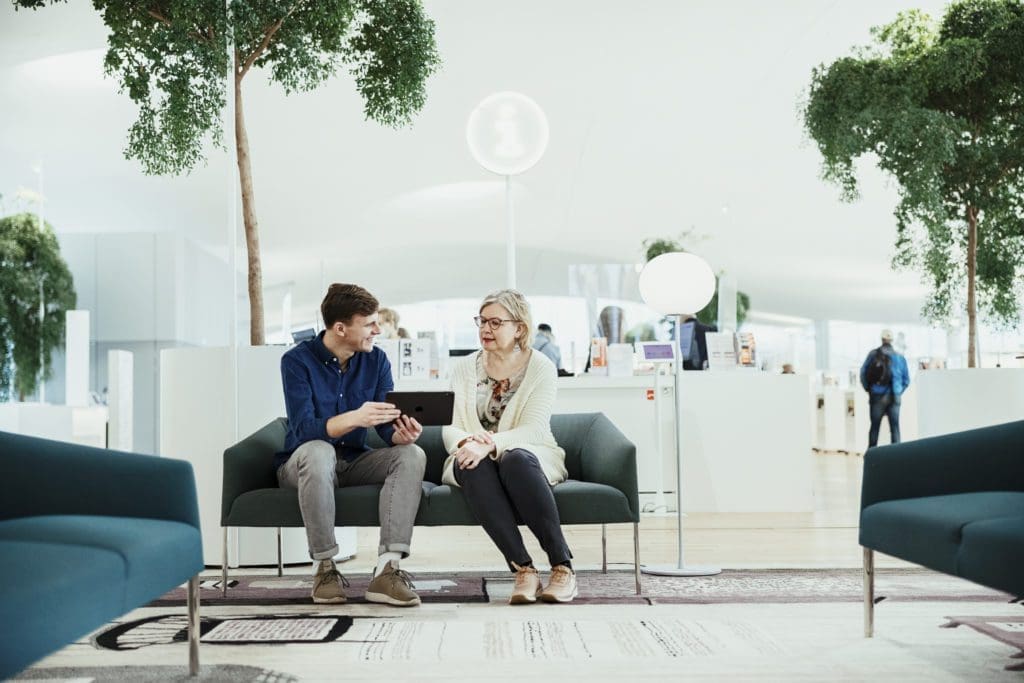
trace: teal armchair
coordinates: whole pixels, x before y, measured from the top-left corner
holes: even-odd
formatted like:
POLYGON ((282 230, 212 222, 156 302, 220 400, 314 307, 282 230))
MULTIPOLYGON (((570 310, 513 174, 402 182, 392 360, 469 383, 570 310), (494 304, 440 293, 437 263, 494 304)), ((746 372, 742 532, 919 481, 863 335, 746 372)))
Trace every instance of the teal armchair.
POLYGON ((979 429, 870 449, 865 456, 859 538, 864 558, 864 580, 865 636, 873 635, 874 555, 876 551, 1018 596, 1024 593, 1024 420, 979 429))
POLYGON ((0 640, 0 680, 11 676, 38 659, 136 607, 141 606, 188 581, 188 630, 190 674, 198 674, 198 575, 203 566, 196 488, 191 464, 183 461, 112 451, 0 432, 0 593, 0 622, 13 625, 0 640))

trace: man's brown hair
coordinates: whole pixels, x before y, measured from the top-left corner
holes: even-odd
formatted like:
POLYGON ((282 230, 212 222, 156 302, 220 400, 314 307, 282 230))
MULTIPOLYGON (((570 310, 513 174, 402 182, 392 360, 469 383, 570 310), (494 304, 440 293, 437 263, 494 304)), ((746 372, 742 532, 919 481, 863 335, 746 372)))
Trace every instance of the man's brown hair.
POLYGON ((331 328, 336 322, 349 323, 354 315, 371 316, 379 310, 379 301, 365 289, 355 284, 334 283, 330 285, 321 305, 321 311, 324 324, 327 329, 331 328))

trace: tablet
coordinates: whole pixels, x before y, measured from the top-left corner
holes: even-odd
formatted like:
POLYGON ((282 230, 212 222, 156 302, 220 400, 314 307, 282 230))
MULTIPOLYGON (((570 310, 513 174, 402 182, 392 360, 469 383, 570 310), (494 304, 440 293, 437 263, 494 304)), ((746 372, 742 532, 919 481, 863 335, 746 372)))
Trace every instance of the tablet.
POLYGON ((404 415, 416 419, 422 426, 440 426, 452 424, 454 400, 454 391, 393 391, 387 393, 385 401, 395 405, 404 415))

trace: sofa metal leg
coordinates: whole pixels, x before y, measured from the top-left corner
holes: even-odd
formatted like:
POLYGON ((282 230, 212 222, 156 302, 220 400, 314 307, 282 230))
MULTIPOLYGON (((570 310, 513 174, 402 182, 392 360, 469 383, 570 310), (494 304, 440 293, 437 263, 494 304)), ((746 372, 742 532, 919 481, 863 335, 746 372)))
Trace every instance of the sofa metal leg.
POLYGON ((637 596, 641 594, 641 576, 639 558, 639 542, 638 535, 639 523, 633 523, 634 549, 634 564, 636 592, 637 596))
POLYGON ((283 576, 282 541, 282 531, 281 527, 277 527, 276 541, 277 545, 277 573, 278 577, 283 576))
POLYGON ((223 597, 227 598, 228 580, 228 527, 223 527, 222 558, 222 587, 223 597))
POLYGON ((864 636, 867 638, 873 637, 874 588, 874 565, 873 550, 867 548, 863 548, 864 586, 864 636))
POLYGON ((200 578, 198 574, 189 579, 187 593, 188 631, 189 655, 189 670, 190 676, 197 676, 199 672, 199 649, 200 627, 199 606, 200 602, 199 589, 200 578))
POLYGON ((607 549, 606 528, 606 524, 602 523, 601 527, 602 533, 601 541, 602 543, 602 572, 607 574, 607 549))

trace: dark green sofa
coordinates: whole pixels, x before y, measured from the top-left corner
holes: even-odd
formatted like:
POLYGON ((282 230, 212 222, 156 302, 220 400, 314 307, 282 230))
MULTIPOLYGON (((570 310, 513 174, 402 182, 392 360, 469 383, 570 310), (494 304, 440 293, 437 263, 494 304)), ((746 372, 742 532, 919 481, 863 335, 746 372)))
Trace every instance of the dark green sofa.
POLYGON ((198 576, 203 564, 195 484, 191 465, 184 461, 130 454, 0 432, 0 623, 6 624, 0 643, 0 679, 6 679, 42 657, 131 610, 188 581, 189 647, 190 674, 198 674, 198 576))
MULTIPOLYGON (((605 525, 609 523, 632 523, 634 534, 634 570, 637 595, 640 591, 638 531, 639 511, 635 447, 602 413, 552 415, 551 426, 557 442, 564 448, 569 479, 553 489, 563 524, 602 524, 602 568, 607 570, 605 525)), ((223 586, 227 591, 227 531, 229 527, 303 527, 296 491, 279 488, 272 467, 273 455, 284 448, 287 421, 280 417, 224 452, 222 511, 221 523, 224 530, 223 586)), ((447 456, 442 441, 440 427, 426 427, 418 442, 428 455, 422 497, 415 524, 425 526, 477 525, 460 489, 440 484, 443 464, 447 456)), ((378 526, 377 499, 381 486, 342 487, 336 491, 336 526, 378 526)), ((377 448, 383 445, 371 429, 370 445, 377 448)), ((280 574, 280 544, 278 554, 280 574)))
POLYGON ((865 636, 873 634, 874 576, 874 550, 1014 595, 1024 595, 1024 420, 979 429, 870 449, 865 458, 862 491, 859 540, 864 549, 865 636))

